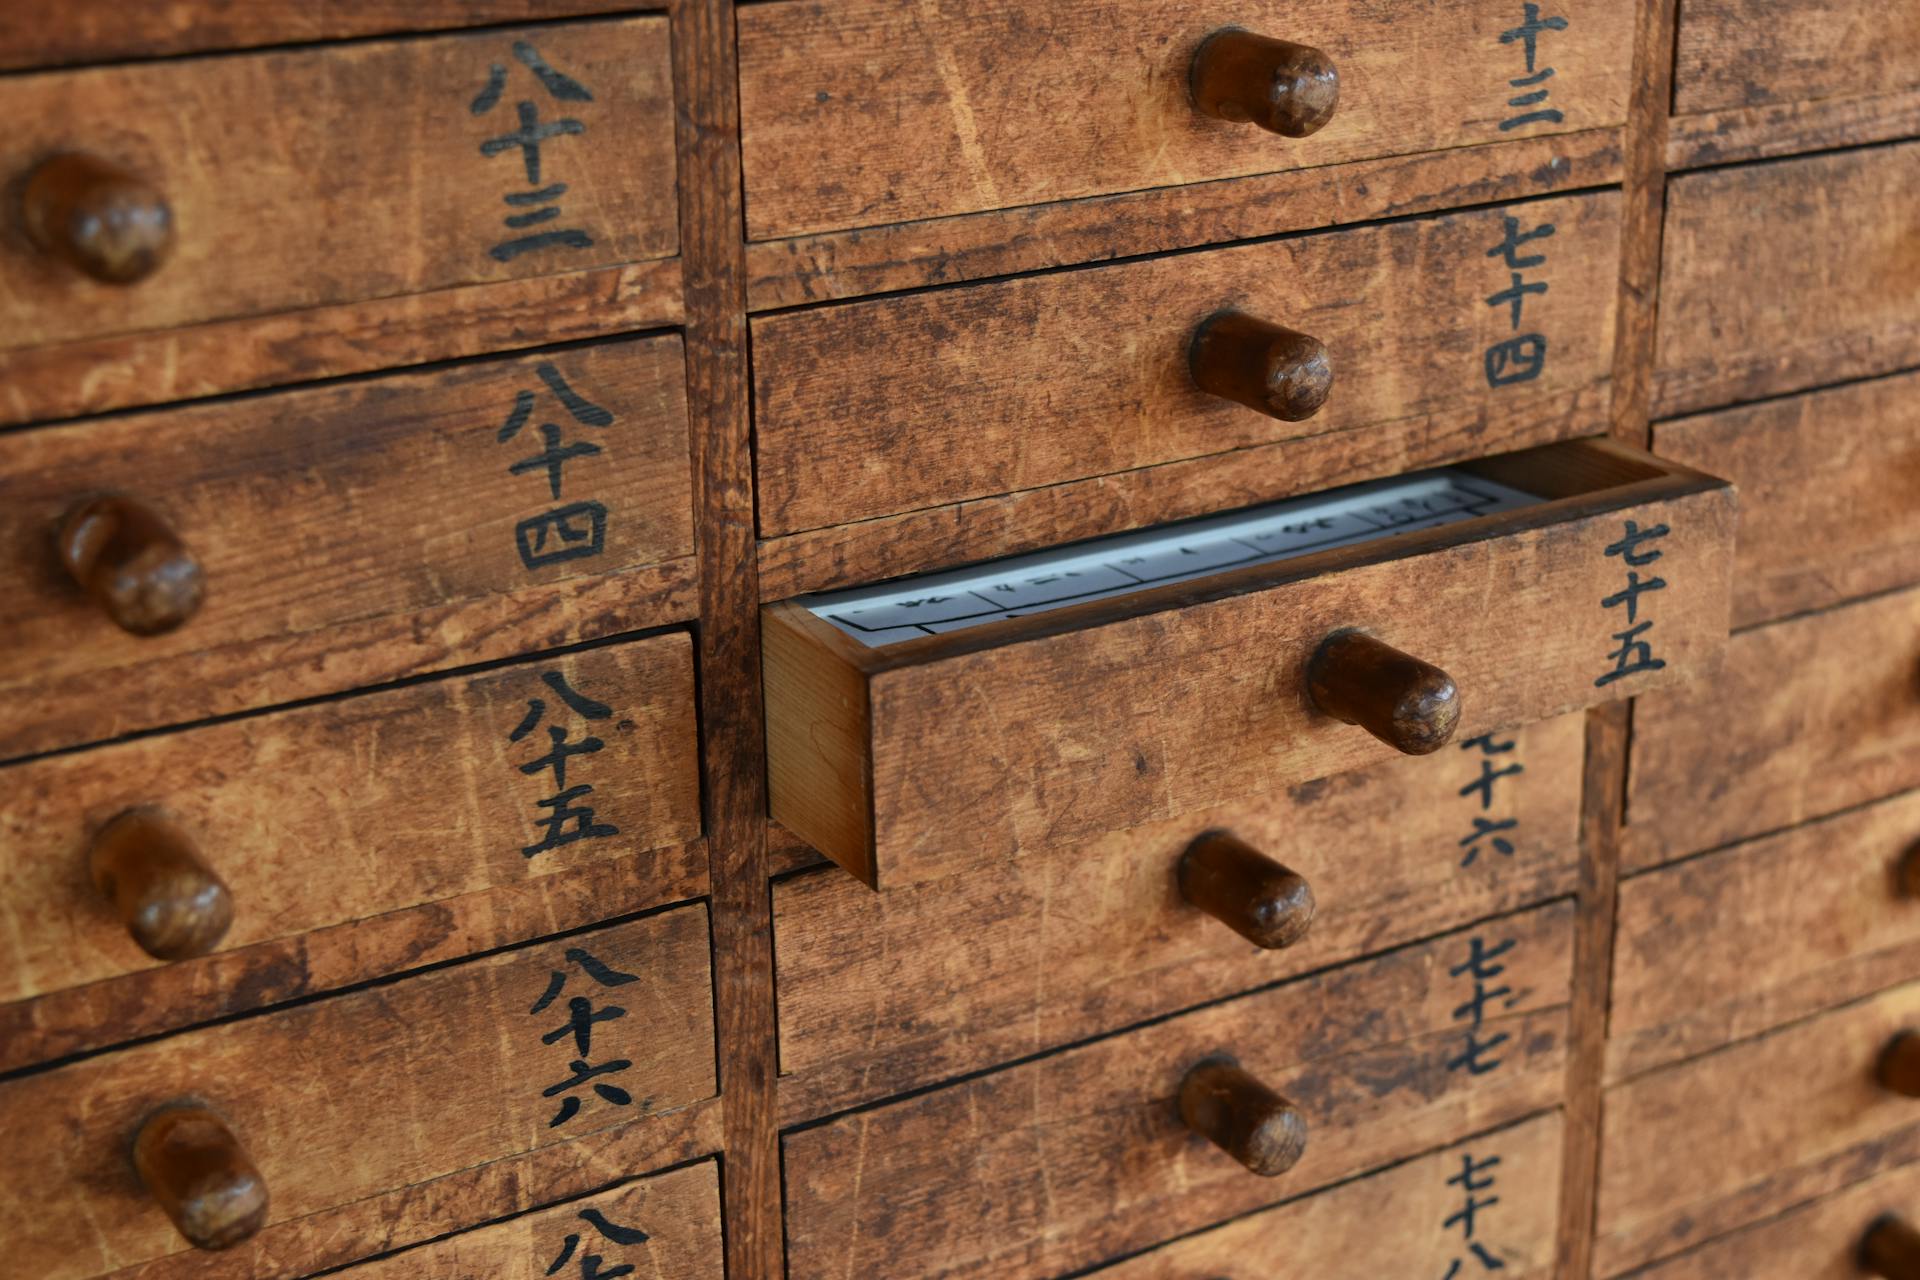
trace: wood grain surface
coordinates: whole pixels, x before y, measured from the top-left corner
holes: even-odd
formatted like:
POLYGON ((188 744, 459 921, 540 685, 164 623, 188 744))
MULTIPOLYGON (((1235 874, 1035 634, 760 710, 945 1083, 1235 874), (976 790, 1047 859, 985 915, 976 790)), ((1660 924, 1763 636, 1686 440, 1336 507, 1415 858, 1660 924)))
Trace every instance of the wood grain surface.
POLYGON ((1136 0, 1010 0, 990 6, 874 0, 809 0, 744 8, 740 20, 740 78, 749 237, 756 240, 1344 162, 1615 124, 1625 119, 1633 5, 1620 0, 1572 0, 1545 14, 1559 24, 1533 33, 1531 56, 1512 32, 1525 25, 1522 7, 1494 0, 1444 0, 1423 7, 1417 17, 1357 0, 1136 0), (1189 101, 1188 66, 1201 38, 1226 25, 1324 49, 1340 72, 1339 105, 1330 124, 1309 139, 1288 139, 1202 116, 1189 101), (1548 91, 1508 83, 1554 67, 1548 91))
POLYGON ((1869 97, 1846 97, 1739 107, 1671 119, 1666 140, 1665 165, 1672 170, 1789 156, 1807 152, 1893 141, 1920 133, 1920 87, 1869 97))
POLYGON ((1882 6, 1867 0, 1834 0, 1816 5, 1754 0, 1691 0, 1681 8, 1677 31, 1673 110, 1680 115, 1790 101, 1858 97, 1920 87, 1920 17, 1908 5, 1882 6))
POLYGON ((797 1280, 829 1275, 1028 1277, 1059 1274, 1312 1190, 1554 1105, 1561 1089, 1573 907, 1561 903, 1233 1001, 785 1136, 789 1274, 797 1280), (1182 1125, 1173 1102, 1181 1077, 1196 1061, 1223 1051, 1305 1111, 1309 1134, 1304 1159, 1280 1179, 1260 1179, 1182 1125), (1509 1037, 1467 1066, 1470 1011, 1483 1014, 1478 1043, 1509 1037))
POLYGON ((1333 965, 1569 892, 1576 876, 1583 718, 1576 713, 1419 759, 1400 759, 1276 794, 1072 845, 1045 845, 1006 861, 961 847, 917 884, 894 884, 878 896, 833 867, 778 883, 773 890, 785 1123, 1070 1043, 1267 982, 1333 965), (1182 899, 1174 872, 1188 841, 1210 828, 1225 830, 1306 877, 1318 905, 1308 934, 1285 950, 1263 952, 1182 899))
POLYGON ((616 633, 686 617, 693 537, 681 342, 665 336, 0 436, 0 588, 15 604, 0 620, 0 643, 13 657, 0 681, 11 712, 0 732, 0 757, 52 747, 616 633), (198 558, 207 576, 206 603, 188 624, 160 638, 121 634, 53 561, 47 530, 78 497, 123 490, 155 509, 198 558), (603 528, 598 555, 553 528, 551 513, 572 509, 571 528, 584 537, 595 520, 579 503, 599 503, 603 528), (543 458, 547 426, 565 448, 597 448, 560 463, 557 499, 543 458), (584 423, 562 405, 556 385, 590 402, 584 423), (523 404, 525 421, 508 441, 499 440, 523 404))
POLYGON ((423 976, 108 1054, 0 1085, 0 1106, 18 1148, 5 1172, 0 1221, 15 1266, 48 1280, 91 1276, 179 1253, 186 1247, 142 1191, 126 1155, 126 1144, 143 1115, 173 1098, 192 1096, 223 1114, 260 1169, 270 1190, 269 1227, 475 1166, 682 1108, 715 1092, 707 910, 694 904, 602 930, 462 964, 423 976), (542 1093, 569 1078, 569 1060, 631 1064, 592 1081, 625 1091, 626 1103, 590 1093, 572 1115, 564 1103, 575 1092, 542 1093), (571 1030, 582 1007, 597 1017, 584 1055, 571 1030), (630 982, 602 985, 581 955, 630 982), (558 974, 566 991, 533 1013, 558 974), (542 1043, 556 1023, 562 1034, 542 1043))
POLYGON ((1312 435, 1372 426, 1412 431, 1429 418, 1470 420, 1482 431, 1608 376, 1620 210, 1617 195, 1601 192, 1169 257, 781 314, 753 321, 759 531, 772 536, 1312 435), (1188 341, 1200 321, 1228 306, 1318 337, 1330 350, 1335 384, 1326 408, 1306 422, 1289 424, 1199 391, 1188 370, 1188 341), (1544 335, 1547 354, 1533 379, 1489 385, 1487 352, 1517 332, 1544 335), (1522 235, 1552 225, 1553 233, 1526 241, 1517 272, 1500 260, 1509 217, 1522 235), (1509 301, 1488 302, 1525 276, 1520 324, 1509 301))

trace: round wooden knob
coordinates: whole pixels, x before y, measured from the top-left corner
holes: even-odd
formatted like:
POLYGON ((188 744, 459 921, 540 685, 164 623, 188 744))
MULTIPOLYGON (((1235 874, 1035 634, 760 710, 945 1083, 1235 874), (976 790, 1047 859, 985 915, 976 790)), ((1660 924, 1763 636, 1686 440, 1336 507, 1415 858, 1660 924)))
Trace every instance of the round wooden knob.
POLYGON ((79 153, 63 153, 46 160, 28 176, 23 189, 23 222, 29 239, 43 252, 66 261, 96 281, 119 284, 133 283, 152 273, 166 257, 174 238, 171 208, 157 190, 137 176, 96 157, 79 153))
POLYGON ((1192 905, 1208 913, 1260 948, 1278 949, 1293 945, 1308 933, 1316 908, 1315 897, 1306 879, 1223 830, 1203 833, 1189 844, 1178 864, 1178 884, 1183 897, 1192 905))
POLYGON ((1333 62, 1322 50, 1227 27, 1208 35, 1195 52, 1188 77, 1195 107, 1205 115, 1235 123, 1251 123, 1286 137, 1303 138, 1316 132, 1332 118, 1339 98, 1339 75, 1333 62))
POLYGON ((1327 402, 1334 376, 1327 348, 1316 338, 1234 311, 1223 311, 1208 318, 1196 329, 1189 347, 1189 363, 1192 379, 1200 389, 1284 421, 1300 421, 1312 417, 1327 402))
POLYGON ((1305 1152, 1307 1129, 1304 1115, 1288 1100, 1271 1090, 1229 1058, 1216 1057, 1197 1064, 1183 1078, 1179 1098, 1182 1119, 1191 1130, 1213 1142, 1254 1173, 1276 1177, 1293 1167, 1305 1152))
POLYGON ((1876 1068, 1876 1078, 1882 1086, 1892 1092, 1911 1098, 1920 1098, 1920 1034, 1910 1030, 1898 1032, 1888 1043, 1879 1058, 1876 1068))
POLYGON ((214 1250, 228 1248, 253 1236, 264 1222, 268 1205, 267 1189, 257 1169, 224 1120, 205 1107, 194 1102, 178 1102, 153 1113, 143 1124, 134 1143, 134 1162, 141 1181, 185 1239, 199 1249, 214 1250))
POLYGON ((1446 672, 1359 631, 1341 630, 1327 637, 1312 656, 1307 669, 1308 692, 1317 709, 1345 723, 1355 724, 1403 753, 1415 755, 1431 753, 1450 741, 1459 721, 1461 701, 1455 681, 1446 672))
POLYGON ((232 896, 223 880, 208 866, 186 834, 154 809, 135 809, 115 817, 94 837, 88 857, 94 887, 107 899, 140 948, 159 960, 180 960, 210 953, 225 935, 233 916, 232 896))
POLYGON ((158 634, 178 626, 192 616, 202 600, 204 585, 200 564, 161 517, 144 505, 125 496, 107 495, 82 500, 64 514, 56 534, 58 554, 69 572, 121 628, 138 635, 158 634))
POLYGON ((1920 1232, 1897 1214, 1887 1213, 1875 1220, 1863 1235, 1858 1252, 1858 1263, 1863 1272, 1889 1280, 1920 1280, 1920 1232))

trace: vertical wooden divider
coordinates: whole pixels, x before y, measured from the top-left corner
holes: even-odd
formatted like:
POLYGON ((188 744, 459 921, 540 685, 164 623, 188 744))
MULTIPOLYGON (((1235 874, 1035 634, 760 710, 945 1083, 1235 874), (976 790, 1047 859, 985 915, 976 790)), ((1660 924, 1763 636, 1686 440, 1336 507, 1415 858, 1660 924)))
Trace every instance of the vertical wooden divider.
POLYGON ((778 1280, 782 1273, 781 1201, 775 1098, 776 1072, 770 901, 766 855, 765 780, 745 285, 745 249, 733 0, 675 0, 671 8, 688 394, 694 469, 697 562, 699 570, 698 674, 707 839, 711 871, 716 1035, 723 1122, 722 1190, 727 1272, 735 1280, 778 1280))

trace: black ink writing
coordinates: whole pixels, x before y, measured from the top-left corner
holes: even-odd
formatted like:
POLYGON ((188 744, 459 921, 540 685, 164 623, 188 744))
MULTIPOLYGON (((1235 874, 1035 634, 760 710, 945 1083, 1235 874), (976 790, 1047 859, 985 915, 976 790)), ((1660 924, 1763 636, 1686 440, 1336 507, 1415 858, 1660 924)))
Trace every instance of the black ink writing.
POLYGON ((1499 38, 1502 45, 1519 44, 1523 50, 1526 75, 1508 80, 1509 88, 1521 91, 1507 99, 1506 105, 1517 113, 1501 120, 1499 127, 1503 132, 1541 123, 1561 123, 1565 118, 1561 111, 1544 105, 1552 93, 1548 83, 1557 74, 1553 66, 1536 69, 1541 38, 1547 33, 1565 31, 1568 27, 1567 18, 1559 16, 1542 18, 1540 6, 1529 1, 1522 6, 1521 24, 1502 33, 1499 38))
MULTIPOLYGON (((604 549, 609 511, 601 502, 588 500, 566 504, 521 521, 515 527, 516 550, 528 570, 599 555, 604 549)), ((507 468, 512 475, 538 475, 544 479, 550 498, 561 499, 569 462, 603 456, 603 446, 591 440, 567 437, 561 425, 548 421, 536 424, 541 443, 539 451, 513 461, 507 468)), ((580 395, 552 363, 541 362, 534 372, 575 425, 600 431, 617 421, 611 412, 580 395)), ((530 389, 519 390, 504 422, 495 434, 497 443, 515 441, 532 420, 540 398, 530 389)))
MULTIPOLYGON (((546 813, 535 821, 545 832, 536 842, 520 850, 528 858, 584 840, 608 838, 619 834, 618 826, 598 820, 594 809, 585 801, 595 790, 590 783, 567 784, 571 761, 599 753, 605 746, 603 739, 583 730, 576 739, 573 726, 547 721, 548 707, 543 697, 529 698, 525 715, 508 736, 509 743, 519 743, 544 725, 548 742, 545 752, 516 766, 521 774, 533 777, 548 773, 554 793, 535 802, 546 813)), ((612 708, 573 689, 558 670, 542 673, 542 681, 572 714, 591 723, 612 718, 612 708)))
MULTIPOLYGON (((588 125, 571 115, 542 120, 539 103, 529 97, 514 103, 516 129, 481 140, 478 151, 486 159, 509 153, 519 155, 528 190, 508 192, 502 198, 511 211, 502 220, 510 230, 522 230, 556 220, 562 215, 557 200, 569 190, 566 183, 543 183, 543 147, 559 139, 584 134, 588 125)), ((512 54, 555 103, 593 103, 592 93, 577 80, 549 64, 532 43, 522 40, 513 43, 512 54)), ((504 240, 489 248, 489 256, 504 263, 526 254, 557 248, 585 249, 595 244, 591 235, 582 229, 550 229, 504 240)), ((492 63, 483 87, 468 104, 471 116, 487 116, 501 103, 511 78, 507 66, 492 63)))
POLYGON ((1507 271, 1507 284, 1486 297, 1486 306, 1506 311, 1512 335, 1488 347, 1483 358, 1484 375, 1490 388, 1533 381, 1544 371, 1548 345, 1547 338, 1539 332, 1520 332, 1527 298, 1548 294, 1550 285, 1544 280, 1529 280, 1525 273, 1543 267, 1547 259, 1542 247, 1535 244, 1556 234, 1556 227, 1548 222, 1525 230, 1517 217, 1502 215, 1503 239, 1486 252, 1489 258, 1500 258, 1507 271), (1536 245, 1533 252, 1522 252, 1528 245, 1536 245))
POLYGON ((1472 830, 1457 842, 1464 852, 1459 864, 1461 868, 1473 866, 1485 846, 1503 857, 1511 857, 1516 848, 1508 834, 1517 830, 1520 821, 1514 817, 1490 818, 1484 815, 1494 808, 1496 783, 1523 774, 1526 770, 1516 754, 1517 740, 1498 741, 1491 733, 1460 743, 1460 750, 1476 753, 1479 776, 1470 780, 1457 791, 1461 797, 1477 797, 1479 813, 1471 815, 1472 830))
POLYGON ((1452 1021, 1468 1023, 1465 1048, 1445 1063, 1449 1071, 1465 1071, 1472 1076, 1486 1075, 1500 1067, 1505 1060, 1494 1055, 1511 1037, 1505 1031, 1482 1037, 1489 1007, 1504 1002, 1502 1007, 1511 1008, 1519 1000, 1509 985, 1493 985, 1505 973, 1505 965, 1496 962, 1517 944, 1511 937, 1489 947, 1483 937, 1477 934, 1469 940, 1470 953, 1464 962, 1448 969, 1449 977, 1470 979, 1472 986, 1472 995, 1452 1012, 1452 1021))
POLYGON ((1498 1155, 1479 1160, 1467 1153, 1462 1155, 1460 1173, 1447 1178, 1447 1185, 1460 1188, 1462 1206, 1442 1221, 1443 1232, 1459 1229, 1467 1256, 1455 1256, 1442 1280, 1452 1280, 1461 1275, 1469 1260, 1477 1261, 1482 1271, 1505 1270, 1505 1263, 1479 1241, 1480 1216, 1499 1204, 1500 1197, 1488 1193, 1496 1187, 1497 1177, 1492 1171, 1502 1163, 1498 1155))
POLYGON ((1622 611, 1625 627, 1610 634, 1616 646, 1606 655, 1613 665, 1593 681, 1598 688, 1632 675, 1664 669, 1666 661, 1656 655, 1648 635, 1654 627, 1653 618, 1640 618, 1643 596, 1666 589, 1669 583, 1660 576, 1638 572, 1660 560, 1662 551, 1650 545, 1671 533, 1668 524, 1659 524, 1643 529, 1634 520, 1625 520, 1623 537, 1604 548, 1606 557, 1618 557, 1625 563, 1624 586, 1600 599, 1603 609, 1622 611))
MULTIPOLYGON (((541 1035, 542 1043, 551 1045, 570 1040, 569 1076, 542 1091, 542 1097, 559 1098, 558 1109, 547 1125, 557 1127, 572 1119, 583 1107, 578 1093, 585 1085, 607 1103, 621 1107, 632 1105, 632 1093, 601 1077, 619 1074, 633 1065, 629 1059, 614 1058, 598 1064, 590 1062, 595 1027, 627 1017, 626 1008, 610 1004, 596 1008, 592 996, 575 996, 568 998, 566 1021, 541 1035)), ((611 989, 637 982, 639 976, 618 971, 579 947, 566 950, 565 959, 597 986, 611 989)), ((564 970, 553 970, 546 988, 528 1012, 537 1016, 553 1005, 565 991, 570 975, 564 970)), ((570 1258, 575 1239, 564 1252, 570 1258)), ((564 1257, 554 1269, 565 1265, 564 1257)))

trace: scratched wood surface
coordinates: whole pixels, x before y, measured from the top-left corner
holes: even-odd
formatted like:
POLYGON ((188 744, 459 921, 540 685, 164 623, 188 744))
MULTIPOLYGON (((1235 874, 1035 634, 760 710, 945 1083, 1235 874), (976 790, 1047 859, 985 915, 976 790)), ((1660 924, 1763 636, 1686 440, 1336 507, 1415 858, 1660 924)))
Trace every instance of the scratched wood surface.
POLYGON ((1820 4, 1780 3, 1776 0, 1691 0, 1681 8, 1677 31, 1673 110, 1680 115, 1790 101, 1856 97, 1920 87, 1920 15, 1909 5, 1880 5, 1868 0, 1824 0, 1820 4))
POLYGON ((1890 1037, 1920 1020, 1920 984, 1907 984, 1868 1000, 1616 1086, 1607 1092, 1594 1275, 1612 1277, 1920 1157, 1920 1104, 1881 1088, 1874 1079, 1874 1063, 1890 1037))
POLYGON ((1314 711, 1305 689, 1304 664, 1323 637, 1339 627, 1361 627, 1451 673, 1462 691, 1461 740, 1686 679, 1712 667, 1724 647, 1732 514, 1730 491, 1688 473, 1605 489, 1584 512, 1542 505, 1521 524, 1446 546, 1444 529, 1210 579, 1149 598, 1081 606, 877 650, 866 649, 792 603, 765 612, 771 814, 869 884, 911 883, 965 848, 989 859, 1143 823, 1393 758, 1393 747, 1314 711), (1614 676, 1634 656, 1616 640, 1622 608, 1602 606, 1628 582, 1624 565, 1607 552, 1631 523, 1639 530, 1663 527, 1657 604, 1635 609, 1655 621, 1661 666, 1614 676))
POLYGON ((1062 1273, 1309 1191, 1552 1106, 1560 1095, 1573 908, 1563 902, 1248 996, 1145 1028, 786 1135, 788 1276, 992 1276, 1000 1280, 1062 1273), (1188 1067, 1222 1051, 1303 1108, 1310 1131, 1305 1156, 1280 1179, 1261 1179, 1182 1125, 1173 1098, 1188 1067), (1483 955, 1511 940, 1478 990, 1469 969, 1477 938, 1483 955), (1473 1007, 1481 1009, 1480 1043, 1505 1034, 1496 1050, 1466 1062, 1473 1007))
POLYGON ((1672 118, 1665 143, 1667 168, 1674 170, 1795 155, 1800 153, 1898 140, 1920 133, 1920 87, 1869 97, 1796 101, 1730 109, 1672 118))
POLYGON ((0 117, 20 122, 0 140, 0 173, 15 179, 50 152, 92 152, 144 176, 169 200, 177 229, 172 256, 151 277, 133 286, 101 285, 34 251, 16 226, 0 237, 0 350, 313 306, 413 294, 465 284, 607 267, 674 254, 678 245, 667 24, 657 17, 203 59, 165 60, 9 77, 0 83, 0 117), (536 131, 573 119, 583 130, 550 136, 535 150, 492 141, 513 136, 531 111, 536 131), (502 201, 562 184, 557 217, 543 222, 534 206, 502 201), (580 234, 567 243, 495 252, 495 247, 563 230, 580 234), (568 78, 551 91, 534 75, 533 63, 568 78), (494 66, 500 67, 501 91, 489 89, 494 66))
POLYGON ((1630 878, 1621 886, 1607 1061, 1610 1078, 1635 1074, 1893 986, 1920 971, 1920 903, 1901 889, 1897 870, 1920 834, 1920 791, 1630 878))
POLYGON ((1531 60, 1520 36, 1522 9, 1496 0, 1441 0, 1412 15, 1359 0, 1171 0, 897 4, 886 0, 813 0, 743 8, 740 19, 740 86, 749 237, 754 240, 1329 164, 1617 124, 1625 118, 1633 6, 1623 0, 1574 0, 1554 10, 1564 25, 1535 33, 1531 60), (1325 50, 1341 73, 1340 102, 1332 121, 1310 139, 1291 139, 1201 116, 1188 99, 1187 70, 1198 41, 1222 26, 1237 26, 1325 50), (1555 73, 1538 87, 1509 85, 1551 66, 1555 73), (1509 107, 1515 95, 1539 99, 1509 107))
MULTIPOLYGON (((234 896, 236 917, 219 950, 228 953, 616 860, 627 874, 700 890, 705 877, 688 882, 684 844, 700 834, 692 646, 681 633, 470 676, 53 757, 0 772, 0 792, 13 798, 0 815, 0 1003, 145 973, 135 990, 150 993, 179 985, 150 971, 163 967, 139 948, 88 880, 86 848, 100 826, 128 808, 158 805, 184 829, 234 896), (565 749, 602 744, 565 760, 567 782, 593 788, 565 806, 541 806, 564 788, 540 761, 551 757, 555 729, 565 734, 565 749), (568 709, 548 677, 599 705, 592 720, 568 709), (615 832, 542 849, 549 833, 564 839, 585 823, 615 832), (592 817, 550 826, 543 819, 579 805, 592 817), (513 741, 537 701, 541 722, 513 741)), ((304 946, 305 967, 329 971, 333 985, 379 974, 382 951, 334 929, 304 946)), ((91 1044, 131 1030, 118 1016, 133 999, 99 992, 48 1003, 54 1049, 71 1052, 78 1029, 57 1010, 93 1008, 116 1018, 85 1030, 91 1044)), ((287 994, 280 984, 256 979, 229 987, 222 1014, 287 994)), ((0 1066, 16 1066, 33 1045, 24 1029, 0 1050, 0 1066)), ((184 1000, 160 1011, 180 1021, 209 1012, 199 1001, 184 1000)), ((603 903, 603 917, 642 906, 625 892, 603 903)), ((235 978, 249 961, 236 956, 227 964, 187 962, 235 978)), ((0 1023, 42 1021, 32 1007, 0 1023)))
POLYGON ((1920 785, 1920 590, 1908 590, 1742 632, 1732 638, 1720 670, 1681 687, 1650 694, 1636 702, 1623 865, 1633 869, 1782 828, 1920 785))
MULTIPOLYGON (((0 730, 1 757, 492 658, 675 620, 690 614, 692 519, 681 340, 665 336, 0 436, 0 588, 15 605, 0 620, 0 646, 13 656, 0 681, 10 712, 0 730), (74 500, 106 489, 128 492, 155 508, 200 560, 207 581, 205 605, 186 624, 161 637, 122 633, 65 574, 53 557, 48 531, 74 500), (600 554, 548 559, 563 543, 547 516, 585 501, 605 508, 600 554), (545 466, 509 470, 543 454, 544 424, 554 423, 563 443, 600 449, 562 463, 557 501, 545 466), (612 418, 584 424, 563 406, 548 376, 612 418), (531 411, 513 440, 497 439, 523 402, 531 411)), ((571 516, 578 533, 590 533, 593 516, 571 516)))
POLYGON ((1096 1280, 1211 1280, 1243 1273, 1253 1260, 1284 1266, 1289 1275, 1329 1277, 1445 1277, 1457 1261, 1457 1276, 1495 1270, 1511 1280, 1553 1277, 1558 1183, 1562 1158, 1562 1119, 1557 1111, 1159 1247, 1088 1275, 1096 1280), (1465 1207, 1470 1196, 1462 1184, 1464 1161, 1471 1161, 1473 1183, 1492 1182, 1471 1197, 1483 1206, 1472 1213, 1472 1244, 1465 1239, 1465 1224, 1449 1221, 1465 1207), (1477 1244, 1493 1262, 1489 1265, 1471 1251, 1477 1244))
POLYGON ((0 1084, 0 1111, 17 1153, 0 1177, 0 1224, 14 1267, 47 1280, 72 1280, 186 1252, 186 1244, 141 1189, 125 1150, 142 1117, 169 1100, 192 1095, 224 1114, 270 1188, 269 1227, 443 1175, 685 1107, 715 1091, 706 909, 693 904, 583 935, 469 962, 415 978, 123 1050, 0 1084), (592 1094, 556 1128, 572 1090, 543 1096, 543 1090, 568 1080, 574 1058, 598 1067, 623 1060, 631 1065, 594 1079, 627 1092, 627 1103, 592 1094), (598 1015, 585 1053, 567 1031, 576 998, 598 1015), (632 981, 604 987, 577 953, 632 981), (555 973, 565 975, 565 994, 534 1014, 555 973))
POLYGON ((1487 431, 1608 376, 1620 210, 1617 195, 1601 192, 982 285, 783 313, 753 321, 757 477, 763 537, 1102 475, 1286 439, 1371 426, 1416 432, 1427 419, 1466 420, 1487 431), (1187 349, 1195 326, 1222 307, 1235 307, 1320 338, 1330 350, 1335 384, 1325 408, 1303 423, 1287 423, 1198 390, 1188 370, 1187 349), (1544 334, 1550 353, 1533 379, 1489 386, 1486 352, 1517 333, 1544 334), (1546 260, 1515 273, 1500 258, 1510 216, 1521 234, 1552 225, 1553 234, 1527 241, 1516 261, 1546 260), (1547 289, 1523 297, 1518 328, 1508 302, 1488 303, 1518 274, 1547 289))
POLYGON ((1920 505, 1913 501, 1915 479, 1920 476, 1920 376, 1911 373, 1663 423, 1654 430, 1659 454, 1734 481, 1740 493, 1743 523, 1737 549, 1733 622, 1738 628, 1920 581, 1920 505))
POLYGON ((1665 416, 1895 370, 1920 361, 1920 216, 1910 195, 1920 184, 1920 141, 1677 176, 1669 186, 1656 365, 1655 414, 1665 416))
POLYGON ((551 1275, 613 1277, 632 1274, 651 1280, 724 1280, 718 1168, 712 1160, 637 1180, 624 1187, 441 1240, 342 1272, 350 1280, 450 1280, 485 1277, 489 1280, 538 1280, 551 1275))
POLYGON ((774 909, 785 1123, 1024 1056, 1276 980, 1340 963, 1571 892, 1577 859, 1583 718, 1576 713, 1430 757, 1407 758, 1293 788, 1263 801, 1231 805, 1073 845, 1045 845, 1008 862, 958 849, 929 879, 876 895, 834 867, 775 884, 774 909), (1288 949, 1263 952, 1181 898, 1174 871, 1188 841, 1209 829, 1225 829, 1307 878, 1318 904, 1310 933, 1288 949))

